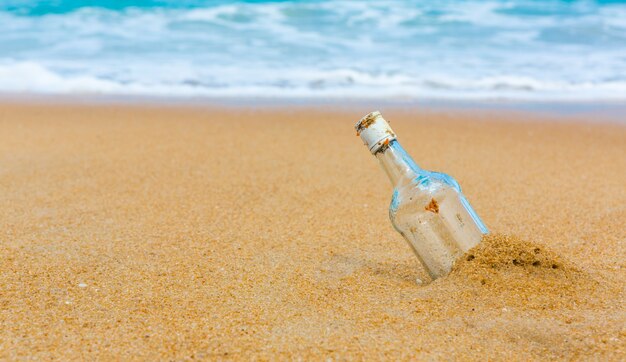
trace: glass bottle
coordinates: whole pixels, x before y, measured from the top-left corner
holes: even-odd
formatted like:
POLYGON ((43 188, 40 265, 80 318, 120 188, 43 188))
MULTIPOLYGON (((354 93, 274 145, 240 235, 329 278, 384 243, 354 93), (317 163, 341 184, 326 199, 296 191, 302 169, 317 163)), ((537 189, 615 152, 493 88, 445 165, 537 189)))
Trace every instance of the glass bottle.
POLYGON ((488 230, 462 193, 458 182, 449 175, 420 169, 397 141, 395 134, 379 112, 373 112, 361 119, 355 127, 367 147, 378 160, 391 181, 393 188, 393 194, 389 210, 389 217, 395 229, 406 239, 421 263, 434 280, 449 273, 456 259, 479 243, 488 230))

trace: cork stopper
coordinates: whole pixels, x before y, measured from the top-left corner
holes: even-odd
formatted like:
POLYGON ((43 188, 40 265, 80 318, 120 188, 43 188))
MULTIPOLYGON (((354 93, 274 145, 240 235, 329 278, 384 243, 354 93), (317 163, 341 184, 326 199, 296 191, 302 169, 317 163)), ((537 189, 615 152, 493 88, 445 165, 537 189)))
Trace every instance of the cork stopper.
POLYGON ((396 139, 396 136, 386 120, 382 116, 379 111, 374 111, 361 119, 355 126, 357 133, 361 138, 372 154, 376 154, 380 149, 388 145, 391 141, 396 139))

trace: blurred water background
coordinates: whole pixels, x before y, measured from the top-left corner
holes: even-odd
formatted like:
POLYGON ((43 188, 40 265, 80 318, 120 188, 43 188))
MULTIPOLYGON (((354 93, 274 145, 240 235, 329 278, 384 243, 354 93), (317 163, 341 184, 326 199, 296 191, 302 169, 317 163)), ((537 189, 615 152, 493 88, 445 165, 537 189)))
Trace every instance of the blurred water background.
POLYGON ((401 99, 437 98, 446 99, 581 100, 626 101, 626 3, 615 1, 516 0, 512 1, 424 1, 418 0, 396 1, 295 1, 143 0, 139 1, 91 0, 2 0, 0 4, 0 92, 35 94, 106 94, 110 95, 311 98, 378 98, 401 99))

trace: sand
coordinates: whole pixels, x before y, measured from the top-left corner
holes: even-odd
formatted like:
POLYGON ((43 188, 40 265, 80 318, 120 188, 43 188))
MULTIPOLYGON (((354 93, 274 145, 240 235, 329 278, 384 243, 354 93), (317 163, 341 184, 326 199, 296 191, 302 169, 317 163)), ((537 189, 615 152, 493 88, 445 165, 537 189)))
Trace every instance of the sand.
POLYGON ((84 105, 1 104, 0 113, 0 357, 74 360, 285 359, 399 359, 526 360, 531 359, 626 360, 625 266, 626 260, 626 126, 542 118, 536 115, 506 112, 428 112, 411 109, 382 109, 406 149, 422 167, 453 174, 493 234, 461 260, 449 276, 430 283, 403 239, 393 230, 386 216, 391 190, 383 172, 354 133, 353 123, 373 109, 233 108, 84 105))

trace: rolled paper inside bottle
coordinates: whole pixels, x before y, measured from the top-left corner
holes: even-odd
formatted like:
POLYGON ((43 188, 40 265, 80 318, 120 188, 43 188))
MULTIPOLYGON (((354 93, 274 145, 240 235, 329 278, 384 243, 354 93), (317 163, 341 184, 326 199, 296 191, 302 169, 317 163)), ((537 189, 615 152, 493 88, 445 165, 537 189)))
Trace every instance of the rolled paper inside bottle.
POLYGON ((387 122, 378 111, 375 111, 362 118, 355 126, 357 133, 361 138, 372 154, 376 154, 380 149, 389 144, 390 141, 397 139, 395 134, 387 122))

